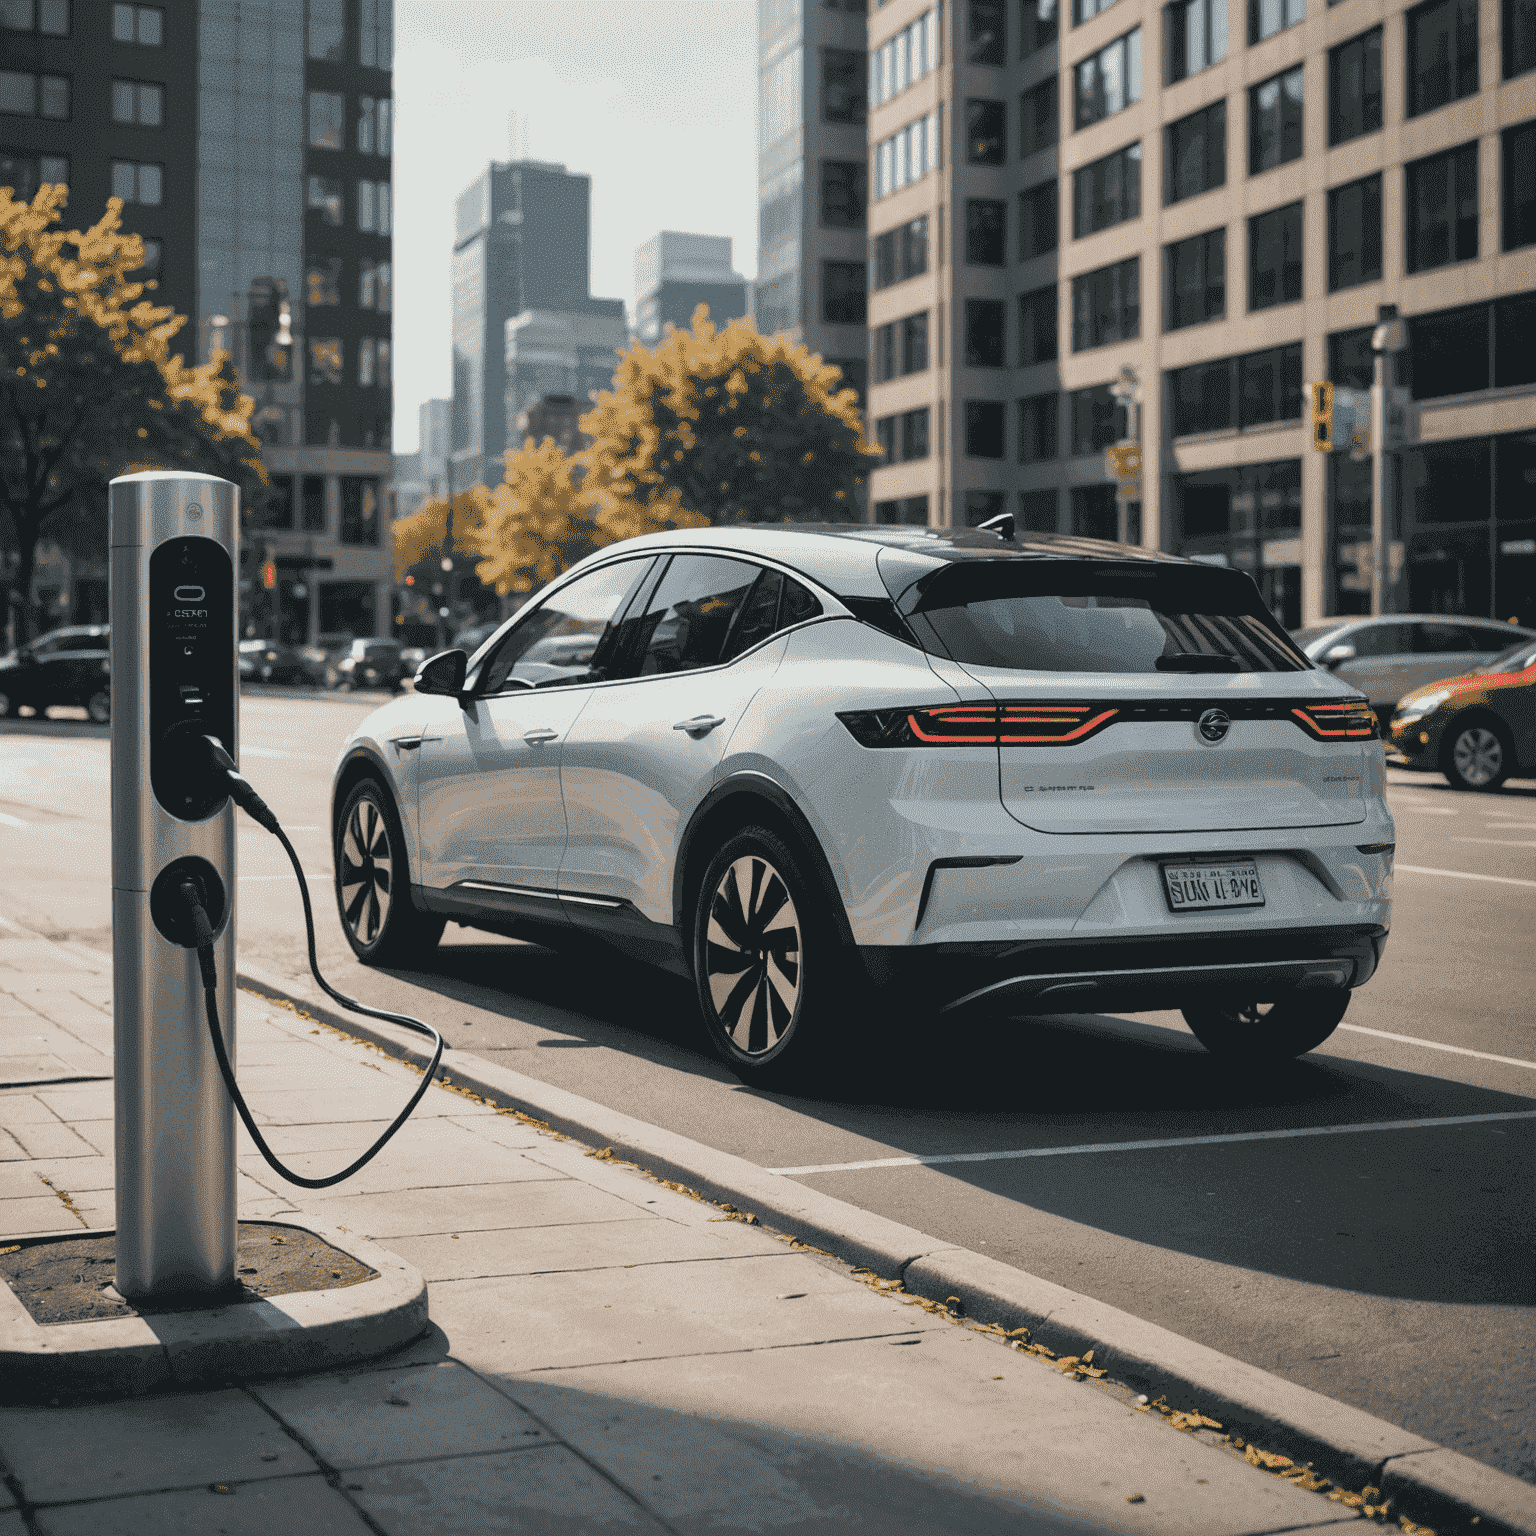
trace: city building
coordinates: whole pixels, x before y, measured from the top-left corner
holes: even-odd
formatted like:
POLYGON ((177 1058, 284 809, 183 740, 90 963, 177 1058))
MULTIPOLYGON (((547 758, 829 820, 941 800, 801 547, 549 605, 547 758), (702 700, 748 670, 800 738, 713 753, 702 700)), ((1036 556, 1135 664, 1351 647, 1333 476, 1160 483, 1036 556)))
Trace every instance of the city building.
POLYGON ((508 320, 504 328, 505 428, 507 447, 520 447, 525 439, 529 414, 546 396, 577 401, 583 411, 596 393, 612 387, 619 351, 628 346, 629 334, 622 300, 591 300, 588 312, 527 311, 508 320))
POLYGON ((253 397, 272 493, 243 529, 242 631, 302 641, 319 632, 371 635, 389 629, 390 569, 383 515, 391 466, 391 0, 240 0, 165 0, 160 5, 74 0, 6 0, 0 7, 0 181, 28 196, 40 181, 62 180, 70 187, 70 221, 94 222, 110 195, 124 199, 123 227, 145 237, 146 271, 159 285, 154 297, 190 317, 177 342, 193 361, 227 349, 253 397), (272 590, 256 579, 269 559, 276 565, 272 590))
POLYGON ((786 332, 838 367, 863 400, 867 378, 867 217, 869 152, 866 140, 868 0, 758 0, 758 148, 759 268, 752 301, 756 325, 765 335, 786 332))
POLYGON ((590 176, 569 173, 563 165, 527 160, 493 162, 457 199, 452 265, 452 458, 455 487, 500 483, 508 446, 507 322, 534 310, 580 317, 622 315, 622 300, 594 300, 590 295, 590 176))
POLYGON ((429 399, 418 406, 419 446, 415 453, 393 455, 393 518, 411 516, 428 501, 448 495, 449 430, 451 402, 445 399, 429 399))
POLYGON ((732 240, 724 237, 662 231, 635 250, 635 331, 641 342, 653 347, 661 338, 666 324, 686 330, 699 303, 708 304, 711 321, 719 328, 747 313, 747 281, 732 268, 732 240))
POLYGON ((949 526, 1013 512, 1024 527, 1128 539, 1248 571, 1287 624, 1370 608, 1370 462, 1312 450, 1304 386, 1313 380, 1362 389, 1372 381, 1371 331, 1394 312, 1405 318, 1408 344, 1388 378, 1408 407, 1389 500, 1389 609, 1536 618, 1536 0, 1249 0, 1247 7, 1214 0, 1076 0, 1058 17, 1054 0, 889 0, 870 15, 871 378, 868 411, 887 457, 871 478, 875 518, 949 526), (1118 497, 1103 452, 1137 428, 1142 476, 1118 497))

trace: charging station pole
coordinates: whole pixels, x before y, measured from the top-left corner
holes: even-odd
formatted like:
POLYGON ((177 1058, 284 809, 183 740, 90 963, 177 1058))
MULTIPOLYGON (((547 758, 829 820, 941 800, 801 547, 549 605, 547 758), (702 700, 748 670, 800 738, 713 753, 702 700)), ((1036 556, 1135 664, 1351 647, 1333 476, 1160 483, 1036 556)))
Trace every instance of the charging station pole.
POLYGON ((235 1058, 235 808, 209 762, 203 736, 212 734, 237 759, 238 489, 224 479, 192 473, 146 472, 115 479, 109 487, 112 720, 111 763, 117 1287, 127 1297, 144 1298, 220 1290, 234 1281, 236 1221, 233 1110, 210 1042, 196 948, 179 888, 192 878, 217 933, 218 1005, 228 1056, 235 1058))

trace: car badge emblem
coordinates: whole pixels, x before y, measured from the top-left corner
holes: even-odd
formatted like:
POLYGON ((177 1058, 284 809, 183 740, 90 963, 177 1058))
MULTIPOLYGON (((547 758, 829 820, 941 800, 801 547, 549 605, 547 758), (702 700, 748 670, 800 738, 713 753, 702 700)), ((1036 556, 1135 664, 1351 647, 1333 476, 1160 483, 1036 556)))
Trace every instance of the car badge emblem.
POLYGON ((1206 742, 1218 743, 1226 737, 1232 722, 1228 713, 1220 709, 1213 708, 1205 711, 1198 719, 1197 728, 1200 735, 1206 742))

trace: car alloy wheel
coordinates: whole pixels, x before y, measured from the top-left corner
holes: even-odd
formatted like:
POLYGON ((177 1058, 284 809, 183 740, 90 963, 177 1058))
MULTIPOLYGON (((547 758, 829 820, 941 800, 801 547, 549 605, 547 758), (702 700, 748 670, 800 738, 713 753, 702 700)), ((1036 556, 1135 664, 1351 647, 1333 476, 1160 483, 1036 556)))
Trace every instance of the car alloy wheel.
POLYGON ((388 920, 392 896, 394 860, 388 824, 380 807, 368 796, 362 796, 352 804, 343 835, 337 879, 343 918, 355 943, 366 948, 375 944, 388 920))
POLYGON ((358 959, 366 965, 420 963, 439 943, 446 919, 418 909, 412 899, 403 830, 388 791, 372 778, 356 784, 339 807, 334 824, 335 887, 338 911, 345 936, 358 959))
POLYGON ((719 1026, 745 1056, 761 1056, 778 1045, 794 1019, 800 993, 800 930, 798 914, 783 876, 764 858, 752 853, 733 860, 718 882, 709 905, 705 949, 707 983, 719 1026))
POLYGON ((109 723, 111 718, 111 707, 110 694, 105 690, 98 690, 87 702, 86 707, 89 719, 94 723, 101 724, 109 723))
POLYGON ((1452 739, 1448 777, 1455 786, 1476 790, 1496 789, 1507 775, 1508 756, 1504 742, 1498 732, 1487 725, 1473 724, 1460 729, 1452 739))

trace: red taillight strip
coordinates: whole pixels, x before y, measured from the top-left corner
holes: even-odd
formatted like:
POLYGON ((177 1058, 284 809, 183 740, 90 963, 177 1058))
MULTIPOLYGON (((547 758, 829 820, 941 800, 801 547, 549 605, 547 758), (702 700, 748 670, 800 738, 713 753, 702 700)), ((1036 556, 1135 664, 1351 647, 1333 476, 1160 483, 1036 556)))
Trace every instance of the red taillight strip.
POLYGON ((1291 712, 1309 732, 1319 739, 1371 739, 1377 735, 1375 718, 1368 705, 1354 702, 1294 707, 1291 712))
POLYGON ((923 742, 939 744, 976 744, 993 745, 997 740, 995 707, 990 706, 957 706, 925 709, 909 712, 907 719, 908 727, 914 737, 923 742), (980 726, 985 734, 976 735, 942 731, 931 733, 923 729, 922 720, 941 726, 951 725, 959 727, 980 726))
POLYGON ((1066 743, 1082 739, 1107 726, 1119 712, 1117 708, 1107 708, 1085 721, 1080 719, 1089 707, 1076 707, 1066 714, 1067 707, 1047 706, 1004 706, 1002 712, 1000 742, 1005 744, 1050 743, 1066 743), (1007 732, 1008 725, 1038 724, 1073 725, 1075 729, 1055 734, 1014 734, 1007 732), (1059 714, 1019 713, 1023 710, 1061 710, 1059 714))

